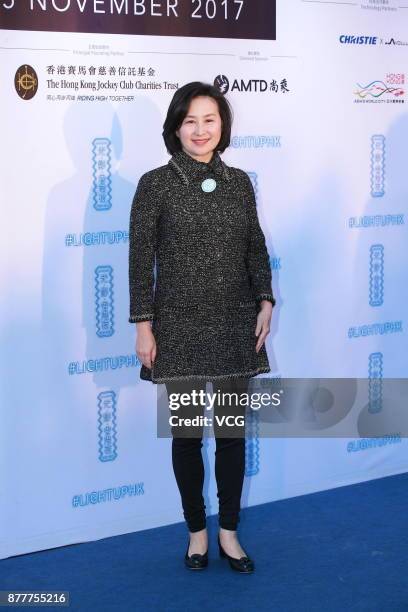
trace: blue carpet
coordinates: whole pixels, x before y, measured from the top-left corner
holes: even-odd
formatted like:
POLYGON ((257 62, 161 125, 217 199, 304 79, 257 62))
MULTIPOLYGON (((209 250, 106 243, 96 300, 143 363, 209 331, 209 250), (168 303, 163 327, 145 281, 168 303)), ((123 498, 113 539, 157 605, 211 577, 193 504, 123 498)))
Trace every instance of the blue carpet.
POLYGON ((184 569, 183 560, 187 542, 187 530, 183 523, 82 544, 68 546, 6 559, 0 562, 0 589, 65 590, 70 591, 71 603, 70 610, 124 611, 141 610, 160 612, 183 611, 259 611, 274 610, 287 612, 340 611, 394 612, 408 611, 408 551, 407 542, 408 473, 252 507, 242 510, 239 532, 243 546, 256 562, 256 572, 251 575, 241 575, 231 570, 226 559, 219 559, 216 543, 218 519, 214 516, 208 518, 210 542, 209 567, 200 573, 184 569))

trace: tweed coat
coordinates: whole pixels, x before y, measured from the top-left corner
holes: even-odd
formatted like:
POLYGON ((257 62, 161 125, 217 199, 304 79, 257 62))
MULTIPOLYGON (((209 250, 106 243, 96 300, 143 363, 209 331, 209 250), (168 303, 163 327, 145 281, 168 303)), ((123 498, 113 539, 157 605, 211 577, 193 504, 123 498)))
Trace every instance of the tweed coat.
POLYGON ((141 175, 131 206, 129 229, 129 267, 130 323, 150 320, 157 347, 156 359, 151 369, 142 364, 140 378, 157 384, 175 380, 200 378, 251 377, 270 370, 265 344, 257 354, 255 330, 260 300, 265 299, 275 304, 271 283, 271 268, 264 235, 259 223, 254 190, 250 178, 243 170, 227 165, 215 151, 209 163, 196 160, 184 151, 178 151, 163 165, 141 175), (207 192, 201 186, 204 179, 216 180, 215 190, 207 192))

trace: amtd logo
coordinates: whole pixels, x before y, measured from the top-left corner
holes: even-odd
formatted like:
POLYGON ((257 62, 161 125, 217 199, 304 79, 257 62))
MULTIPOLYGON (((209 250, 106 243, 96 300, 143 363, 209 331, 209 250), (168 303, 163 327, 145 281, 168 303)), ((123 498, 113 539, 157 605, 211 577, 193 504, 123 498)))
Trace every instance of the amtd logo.
POLYGON ((222 94, 226 94, 229 90, 231 91, 250 92, 263 92, 268 90, 268 85, 267 81, 260 79, 251 79, 247 81, 234 79, 231 88, 229 80, 226 75, 218 75, 214 80, 214 85, 219 89, 222 94))

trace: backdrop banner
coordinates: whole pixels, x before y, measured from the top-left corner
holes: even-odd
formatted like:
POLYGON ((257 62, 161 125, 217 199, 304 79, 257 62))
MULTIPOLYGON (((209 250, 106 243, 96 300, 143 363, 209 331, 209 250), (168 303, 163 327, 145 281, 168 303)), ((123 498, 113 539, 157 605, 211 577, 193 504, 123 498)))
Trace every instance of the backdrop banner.
MULTIPOLYGON (((256 379, 309 379, 322 401, 309 402, 311 413, 335 435, 322 435, 314 422, 309 435, 292 435, 278 420, 271 436, 262 435, 259 413, 252 410, 246 444, 246 474, 242 502, 244 507, 404 472, 408 469, 407 440, 398 427, 390 432, 384 414, 388 378, 407 378, 406 341, 408 243, 406 213, 408 203, 406 81, 408 35, 403 27, 408 11, 396 0, 361 0, 357 3, 245 0, 0 0, 2 146, 0 163, 3 208, 1 333, 2 352, 0 558, 117 535, 184 520, 171 462, 171 439, 157 434, 157 407, 166 387, 140 380, 140 363, 135 353, 136 328, 129 321, 128 265, 129 213, 139 176, 169 160, 161 135, 164 118, 173 93, 186 82, 199 80, 215 84, 230 101, 234 111, 233 136, 223 160, 248 172, 256 191, 258 212, 270 255, 276 304, 266 344, 272 371, 256 379), (339 402, 327 379, 341 379, 347 405, 339 402), (358 379, 366 381, 364 393, 355 387, 358 379)), ((218 513, 214 465, 214 438, 205 437, 203 455, 208 472, 204 491, 208 515, 218 513)))

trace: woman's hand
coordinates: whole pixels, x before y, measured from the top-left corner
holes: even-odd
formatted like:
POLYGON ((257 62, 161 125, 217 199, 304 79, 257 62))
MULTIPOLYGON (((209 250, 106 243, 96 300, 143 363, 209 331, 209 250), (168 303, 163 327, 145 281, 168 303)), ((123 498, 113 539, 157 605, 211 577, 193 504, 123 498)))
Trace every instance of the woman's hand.
POLYGON ((151 369, 156 357, 156 342, 151 327, 150 321, 143 321, 136 323, 137 332, 136 347, 136 353, 141 362, 148 368, 151 369))
POLYGON ((270 331, 270 323, 272 315, 272 309, 273 307, 271 302, 267 300, 260 301, 261 309, 258 314, 257 319, 257 323, 255 333, 256 337, 259 335, 256 346, 256 352, 259 352, 266 338, 270 331))

